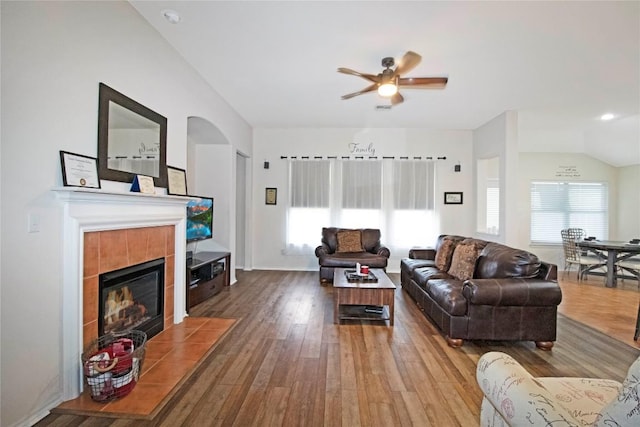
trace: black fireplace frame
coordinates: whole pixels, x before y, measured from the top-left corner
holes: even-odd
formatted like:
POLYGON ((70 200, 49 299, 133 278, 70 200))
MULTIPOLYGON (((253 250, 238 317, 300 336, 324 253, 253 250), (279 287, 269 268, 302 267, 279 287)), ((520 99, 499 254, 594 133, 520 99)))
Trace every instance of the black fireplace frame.
POLYGON ((165 267, 165 258, 159 258, 154 260, 145 262, 131 266, 101 274, 99 275, 98 316, 98 336, 105 335, 104 326, 104 308, 103 292, 105 288, 110 288, 119 284, 153 272, 158 272, 158 284, 157 315, 145 322, 139 325, 135 329, 144 331, 149 339, 159 333, 164 329, 164 315, 165 267))

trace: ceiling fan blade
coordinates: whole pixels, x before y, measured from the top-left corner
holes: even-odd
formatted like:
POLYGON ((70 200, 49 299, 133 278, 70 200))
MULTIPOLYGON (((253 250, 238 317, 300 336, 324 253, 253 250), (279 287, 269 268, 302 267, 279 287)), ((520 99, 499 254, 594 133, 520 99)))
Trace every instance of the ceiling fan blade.
POLYGON ((341 67, 337 69, 338 72, 351 75, 357 76, 375 83, 377 83, 380 81, 380 77, 376 75, 367 74, 356 71, 348 68, 341 67))
POLYGON ((448 81, 448 77, 425 77, 421 78, 398 78, 398 85, 402 87, 408 87, 420 89, 435 89, 444 88, 448 81))
POLYGON ((345 95, 342 96, 341 99, 346 100, 365 93, 373 91, 377 89, 377 83, 376 85, 375 83, 371 85, 362 90, 345 95))
POLYGON ((394 106, 403 102, 404 100, 403 96, 398 92, 391 97, 391 105, 395 105, 394 106))
POLYGON ((413 51, 408 51, 400 60, 394 72, 395 77, 396 76, 405 74, 417 66, 421 61, 421 56, 413 51))

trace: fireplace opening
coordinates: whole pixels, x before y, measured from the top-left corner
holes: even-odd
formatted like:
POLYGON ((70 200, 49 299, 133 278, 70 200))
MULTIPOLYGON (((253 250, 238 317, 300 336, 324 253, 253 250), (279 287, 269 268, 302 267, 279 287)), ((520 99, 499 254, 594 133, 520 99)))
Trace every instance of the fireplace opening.
POLYGON ((110 333, 122 332, 134 329, 144 331, 149 339, 163 330, 164 283, 165 261, 163 257, 162 258, 102 274, 99 276, 98 331, 100 336, 110 333))

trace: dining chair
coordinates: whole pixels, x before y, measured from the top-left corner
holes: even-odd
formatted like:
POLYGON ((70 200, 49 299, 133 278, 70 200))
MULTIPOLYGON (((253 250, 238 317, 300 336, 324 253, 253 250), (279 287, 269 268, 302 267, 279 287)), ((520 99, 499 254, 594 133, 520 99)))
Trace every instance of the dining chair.
POLYGON ((577 228, 569 228, 561 230, 561 234, 563 246, 565 266, 565 274, 570 272, 571 267, 573 264, 577 265, 577 277, 578 281, 582 280, 583 276, 590 271, 599 268, 606 268, 606 261, 595 255, 590 255, 583 252, 583 249, 579 248, 576 243, 585 237, 586 233, 583 229, 577 228))
POLYGON ((640 257, 634 256, 621 261, 616 262, 615 265, 617 269, 630 274, 640 283, 640 257))

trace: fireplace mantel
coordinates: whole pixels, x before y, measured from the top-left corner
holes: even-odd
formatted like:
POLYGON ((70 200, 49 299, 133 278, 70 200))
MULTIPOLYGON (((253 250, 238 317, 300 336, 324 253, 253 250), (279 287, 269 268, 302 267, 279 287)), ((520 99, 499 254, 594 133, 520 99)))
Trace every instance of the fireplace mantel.
POLYGON ((91 202, 100 203, 127 204, 133 203, 143 205, 185 205, 190 200, 197 200, 197 198, 186 196, 148 194, 136 192, 121 192, 90 188, 76 187, 55 187, 51 190, 57 195, 59 199, 73 203, 91 202))
POLYGON ((83 254, 84 236, 86 232, 172 225, 175 229, 174 302, 174 323, 181 323, 186 314, 185 309, 185 258, 177 255, 186 253, 186 205, 192 197, 107 191, 99 189, 89 189, 77 187, 58 187, 51 189, 63 205, 64 234, 62 251, 63 255, 62 336, 62 371, 63 401, 77 397, 82 389, 82 379, 80 361, 83 344, 82 318, 83 284, 83 254))

